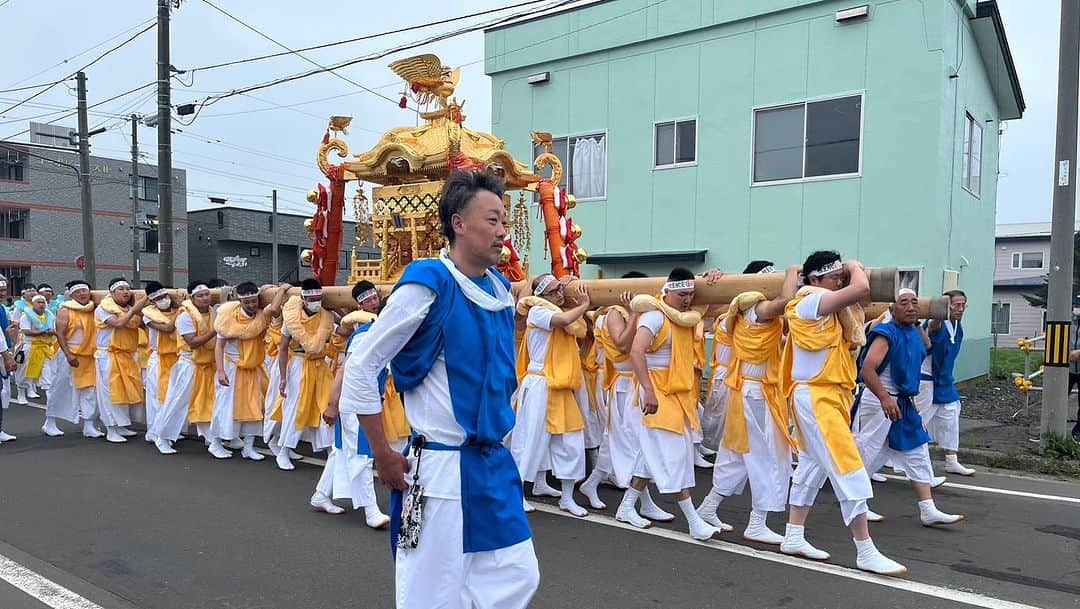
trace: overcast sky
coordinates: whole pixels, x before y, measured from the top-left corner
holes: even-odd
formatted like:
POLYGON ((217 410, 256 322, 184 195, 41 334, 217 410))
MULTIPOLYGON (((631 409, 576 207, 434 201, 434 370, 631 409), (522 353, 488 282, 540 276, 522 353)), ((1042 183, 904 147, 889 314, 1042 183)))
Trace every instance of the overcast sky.
MULTIPOLYGON (((397 107, 403 84, 386 66, 394 59, 425 51, 437 53, 446 64, 464 67, 457 98, 467 100, 465 109, 471 128, 490 129, 490 84, 483 72, 483 37, 477 32, 339 70, 341 74, 390 99, 384 99, 333 75, 323 74, 206 105, 194 124, 173 137, 174 165, 188 170, 189 208, 204 207, 210 194, 248 205, 269 205, 270 189, 277 187, 282 210, 309 212, 303 194, 322 177, 312 159, 330 114, 348 114, 355 117, 347 139, 354 153, 369 148, 386 128, 416 121, 414 113, 397 107)), ((998 0, 1028 107, 1023 119, 1009 124, 1003 140, 997 216, 999 222, 1047 221, 1050 216, 1055 115, 1059 4, 1057 0, 998 0)), ((0 0, 0 33, 9 59, 0 75, 0 90, 58 79, 138 31, 156 15, 154 0, 109 0, 102 2, 43 0, 0 0)), ((517 0, 411 0, 398 12, 390 2, 311 0, 307 2, 212 0, 216 5, 287 46, 299 48, 505 6, 517 0)), ((185 0, 172 21, 172 63, 181 70, 278 51, 282 49, 217 11, 202 0, 185 0)), ((155 79, 156 32, 152 29, 87 70, 90 104, 155 79)), ((174 80, 173 104, 198 101, 208 95, 301 72, 315 67, 291 54, 277 59, 218 69, 181 75, 190 88, 174 80)), ((94 154, 128 159, 131 133, 118 115, 155 112, 153 86, 96 108, 111 115, 91 114, 91 126, 110 125, 110 132, 92 138, 94 154)), ((435 34, 508 15, 511 11, 307 53, 312 60, 326 64, 379 51, 435 34)), ((46 113, 75 106, 73 92, 62 84, 26 105, 0 116, 0 139, 26 129, 29 116, 43 123, 63 115, 46 113)), ((156 162, 156 131, 141 127, 140 140, 147 162, 156 162)), ((0 112, 34 92, 0 92, 0 112)), ((74 116, 58 123, 75 126, 74 116)))

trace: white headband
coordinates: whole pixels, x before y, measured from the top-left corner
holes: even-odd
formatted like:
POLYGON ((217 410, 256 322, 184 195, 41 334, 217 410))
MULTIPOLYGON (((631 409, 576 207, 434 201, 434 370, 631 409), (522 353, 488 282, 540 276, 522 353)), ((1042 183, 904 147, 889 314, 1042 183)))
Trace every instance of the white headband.
POLYGON ((72 295, 76 292, 83 290, 90 291, 89 285, 84 283, 79 283, 73 285, 67 289, 67 294, 72 295))
POLYGON ((162 288, 148 295, 149 300, 156 301, 169 296, 168 291, 166 288, 162 288))
POLYGON ((371 298, 378 296, 378 290, 373 288, 363 292, 357 296, 356 300, 358 304, 366 301, 371 298))
POLYGON ((537 284, 537 285, 533 292, 534 296, 541 296, 545 291, 556 279, 553 275, 548 274, 542 277, 537 284))
POLYGON ((40 300, 42 302, 46 303, 48 302, 46 297, 39 295, 37 295, 32 298, 32 302, 36 302, 40 300))
POLYGON ((301 295, 303 298, 321 296, 322 294, 322 289, 301 290, 301 295))
POLYGON ((112 292, 118 289, 124 287, 130 287, 130 285, 127 281, 123 280, 118 280, 109 286, 108 292, 112 292))
POLYGON ((768 265, 758 271, 758 274, 764 274, 775 273, 776 271, 775 267, 772 265, 768 265))
POLYGON ((0 288, 8 287, 7 286, 8 284, 6 280, 0 280, 0 288))
POLYGON ((190 294, 190 296, 194 296, 205 291, 209 293, 210 289, 206 284, 197 284, 193 289, 190 294))
POLYGON ((905 287, 899 289, 897 293, 897 300, 906 294, 918 297, 916 291, 910 288, 905 287))
POLYGON ((681 290, 692 289, 695 287, 695 282, 692 278, 688 280, 670 281, 665 283, 662 290, 664 293, 681 290))
POLYGON ((23 295, 31 291, 36 291, 36 288, 32 287, 25 287, 21 290, 20 294, 23 295))
POLYGON ((841 260, 837 260, 810 272, 808 276, 815 277, 821 277, 830 273, 844 269, 843 268, 843 264, 841 260))
POLYGON ((259 296, 259 294, 257 291, 256 293, 243 295, 238 295, 238 299, 241 300, 249 300, 255 298, 256 300, 259 296))

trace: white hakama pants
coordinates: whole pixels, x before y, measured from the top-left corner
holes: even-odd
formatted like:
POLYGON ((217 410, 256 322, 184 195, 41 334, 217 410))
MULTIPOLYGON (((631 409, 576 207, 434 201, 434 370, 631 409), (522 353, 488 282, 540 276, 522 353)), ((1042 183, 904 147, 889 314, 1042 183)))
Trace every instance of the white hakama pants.
MULTIPOLYGON (((333 429, 320 419, 319 426, 300 429, 296 429, 303 359, 299 357, 292 357, 289 361, 287 370, 288 376, 285 396, 282 403, 280 427, 280 436, 275 442, 280 445, 294 450, 301 441, 311 443, 313 450, 318 451, 324 450, 333 445, 333 429)), ((275 396, 280 394, 275 390, 275 396)))
POLYGON ((242 437, 259 436, 263 430, 263 420, 238 422, 234 418, 235 393, 234 388, 237 366, 234 362, 226 360, 223 367, 230 384, 229 386, 223 386, 215 381, 215 400, 209 429, 210 437, 225 440, 231 440, 242 437))
POLYGON ((867 472, 877 472, 887 461, 891 461, 892 469, 904 472, 911 481, 932 484, 933 474, 928 445, 924 444, 907 451, 896 451, 888 445, 887 436, 892 423, 885 415, 877 397, 867 389, 863 392, 857 415, 859 431, 854 436, 867 472))
MULTIPOLYGON (((695 447, 692 428, 687 423, 684 434, 645 426, 643 413, 635 406, 630 406, 627 411, 635 429, 639 447, 633 470, 633 476, 652 480, 661 494, 677 493, 695 487, 694 462, 695 447)), ((643 396, 639 395, 638 403, 643 403, 643 396)))
POLYGON ((376 505, 376 495, 374 485, 373 461, 369 455, 358 453, 358 435, 361 430, 357 416, 344 414, 340 418, 342 429, 342 447, 331 446, 330 452, 316 488, 319 493, 336 500, 350 499, 354 509, 376 505))
POLYGON ((130 411, 131 405, 125 404, 113 404, 111 400, 109 370, 110 372, 110 359, 108 351, 98 349, 95 353, 94 358, 96 366, 96 392, 98 412, 102 424, 108 427, 125 427, 131 425, 130 411))
POLYGON ((96 395, 94 386, 75 390, 72 369, 61 352, 54 360, 56 362, 51 390, 47 392, 46 409, 46 417, 61 419, 77 425, 81 419, 93 419, 96 415, 96 395))
POLYGON ((961 407, 961 402, 955 401, 945 404, 932 403, 920 411, 924 424, 932 439, 944 450, 956 452, 959 448, 959 423, 961 407))
POLYGON ((520 477, 527 482, 533 482, 537 473, 551 469, 555 477, 561 480, 582 480, 585 476, 585 435, 583 430, 554 434, 547 432, 546 421, 548 395, 546 378, 531 372, 523 380, 518 391, 516 421, 510 440, 509 448, 518 466, 520 477))
POLYGON ((181 356, 171 369, 169 377, 169 385, 164 401, 156 415, 154 423, 150 429, 151 433, 165 440, 176 441, 179 437, 182 430, 186 426, 195 371, 195 365, 190 358, 181 356))
POLYGON ((403 609, 523 609, 528 607, 539 584, 538 564, 531 539, 497 550, 473 553, 463 553, 463 520, 460 500, 427 497, 425 501, 422 529, 418 546, 413 549, 397 549, 395 566, 396 608, 403 609))
POLYGON ((743 381, 743 407, 747 430, 749 453, 740 454, 721 445, 718 450, 713 469, 713 490, 726 497, 741 494, 749 480, 752 494, 752 508, 758 511, 781 512, 786 509, 788 492, 792 469, 792 452, 783 430, 778 428, 757 382, 743 381))
POLYGON ((798 465, 793 475, 789 503, 794 506, 807 507, 812 506, 817 495, 826 480, 830 482, 834 492, 840 503, 843 520, 847 526, 859 515, 867 511, 867 500, 873 497, 870 479, 864 467, 847 473, 841 473, 833 460, 821 428, 814 413, 809 388, 806 384, 798 383, 793 393, 794 411, 800 435, 800 445, 798 465))
POLYGON ((638 406, 634 404, 634 384, 631 372, 620 372, 606 398, 609 415, 609 424, 606 439, 607 452, 611 470, 602 469, 601 471, 610 471, 614 478, 617 486, 624 488, 629 486, 640 451, 637 426, 631 410, 637 410, 638 406))

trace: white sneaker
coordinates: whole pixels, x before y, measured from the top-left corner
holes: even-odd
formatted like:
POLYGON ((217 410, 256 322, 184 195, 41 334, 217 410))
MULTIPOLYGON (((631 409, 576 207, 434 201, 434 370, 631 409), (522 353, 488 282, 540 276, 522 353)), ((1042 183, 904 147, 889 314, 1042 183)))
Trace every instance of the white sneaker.
POLYGON ((882 522, 886 519, 884 516, 871 510, 868 508, 866 513, 866 517, 868 522, 882 522))
POLYGON ((373 529, 379 530, 387 527, 390 523, 390 517, 381 512, 377 504, 375 505, 364 507, 365 513, 365 521, 367 526, 373 529))
POLYGON ((958 523, 964 520, 964 515, 957 515, 947 514, 937 509, 933 499, 923 501, 919 501, 920 519, 923 525, 929 527, 937 525, 946 525, 958 523))
POLYGON ((47 416, 45 424, 41 428, 44 434, 51 437, 56 437, 63 436, 64 432, 57 427, 55 419, 47 416))
POLYGON ((869 476, 873 482, 884 483, 888 481, 888 478, 883 474, 879 472, 874 473, 869 476))
POLYGON ((324 494, 317 492, 311 497, 309 503, 314 510, 324 512, 328 514, 335 515, 343 514, 345 509, 336 505, 324 494))
POLYGON ((646 529, 651 527, 652 523, 648 520, 644 518, 632 507, 626 508, 620 505, 615 517, 617 521, 624 522, 641 529, 646 529))
POLYGON ((0 443, 12 441, 16 441, 17 437, 2 431, 0 431, 0 443))
POLYGON ((832 556, 828 553, 815 547, 806 540, 804 534, 804 530, 802 526, 795 527, 789 524, 787 527, 786 534, 780 546, 780 551, 785 554, 803 557, 812 560, 822 561, 827 560, 832 556))
POLYGON ((220 439, 216 438, 211 441, 208 451, 212 456, 218 459, 228 459, 234 455, 222 445, 220 439))
POLYGON ((888 576, 900 577, 907 574, 907 568, 903 565, 884 556, 874 545, 870 538, 861 542, 856 541, 856 545, 858 550, 857 559, 857 567, 861 570, 888 576))
POLYGON ((937 488, 941 486, 946 482, 947 478, 944 476, 934 476, 930 484, 931 488, 937 488))
POLYGON ((537 510, 530 502, 523 498, 523 509, 526 514, 533 513, 537 510))
POLYGON ((170 455, 177 454, 177 451, 174 449, 169 441, 163 438, 158 438, 155 442, 155 446, 160 454, 165 455, 170 455))
POLYGON ((963 476, 972 476, 977 472, 974 469, 966 467, 959 462, 956 455, 946 455, 946 466, 945 468, 946 472, 963 476))
POLYGON ((111 443, 126 443, 127 439, 122 435, 121 435, 116 427, 108 427, 107 429, 106 440, 111 443))

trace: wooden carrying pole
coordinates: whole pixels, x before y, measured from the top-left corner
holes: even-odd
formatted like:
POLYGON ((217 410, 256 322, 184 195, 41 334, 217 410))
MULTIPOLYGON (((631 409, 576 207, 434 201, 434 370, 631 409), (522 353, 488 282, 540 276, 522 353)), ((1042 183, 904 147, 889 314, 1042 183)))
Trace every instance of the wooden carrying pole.
MULTIPOLYGON (((726 305, 733 297, 742 292, 752 290, 762 291, 768 298, 778 295, 783 278, 781 274, 761 275, 726 275, 712 286, 699 279, 696 286, 695 303, 714 305, 712 312, 716 312, 716 305, 726 305)), ((654 294, 659 292, 665 282, 665 278, 638 278, 634 279, 614 279, 580 280, 573 282, 567 287, 571 291, 578 281, 583 282, 588 288, 592 305, 597 307, 618 304, 620 295, 626 290, 634 294, 654 294)), ((867 318, 871 319, 882 313, 892 299, 897 281, 896 268, 868 269, 871 285, 871 297, 874 302, 867 311, 867 318)), ((323 288, 323 305, 330 309, 356 309, 356 302, 352 299, 350 286, 329 286, 323 288)), ((933 298, 920 298, 920 316, 944 320, 948 304, 947 297, 933 298)), ((236 299, 233 287, 211 289, 214 303, 236 299)), ((263 305, 269 304, 277 291, 277 287, 268 287, 260 292, 260 300, 263 305)), ((514 294, 529 294, 527 282, 520 282, 513 285, 514 294)), ((382 283, 376 285, 383 297, 390 293, 394 284, 382 283)), ((100 302, 108 292, 95 290, 92 294, 95 302, 100 302)), ((289 295, 299 295, 300 289, 296 287, 289 290, 289 295)), ((132 290, 136 298, 144 294, 142 290, 132 290)), ((175 289, 173 296, 178 299, 183 292, 175 289)))

